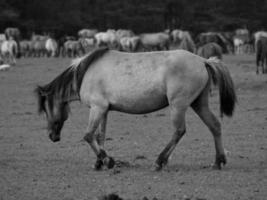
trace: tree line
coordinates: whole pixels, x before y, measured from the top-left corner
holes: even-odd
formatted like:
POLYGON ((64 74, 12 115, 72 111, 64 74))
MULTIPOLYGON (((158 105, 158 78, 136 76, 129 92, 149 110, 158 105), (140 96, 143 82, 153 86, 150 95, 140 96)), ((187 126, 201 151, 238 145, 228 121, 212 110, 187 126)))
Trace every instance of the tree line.
POLYGON ((18 27, 25 38, 33 32, 38 33, 54 33, 57 35, 61 35, 65 34, 76 35, 78 30, 82 28, 94 28, 103 31, 109 28, 116 29, 120 28, 133 30, 136 33, 161 31, 165 29, 173 29, 177 28, 191 31, 195 33, 206 31, 232 31, 238 28, 247 28, 252 31, 259 30, 263 30, 267 28, 267 0, 255 0, 251 1, 237 0, 139 0, 47 0, 43 1, 35 0, 0 0, 0 31, 3 32, 6 27, 18 27))

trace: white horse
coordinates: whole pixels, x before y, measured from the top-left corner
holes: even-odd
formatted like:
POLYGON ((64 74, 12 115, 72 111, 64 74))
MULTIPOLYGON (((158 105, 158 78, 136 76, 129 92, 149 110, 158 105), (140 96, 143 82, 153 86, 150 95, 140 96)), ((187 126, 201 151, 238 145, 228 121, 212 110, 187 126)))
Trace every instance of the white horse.
POLYGON ((47 52, 48 56, 53 56, 54 58, 57 54, 58 49, 58 45, 56 41, 57 40, 51 39, 53 38, 49 38, 46 40, 45 47, 45 48, 47 52))
POLYGON ((244 54, 244 50, 245 52, 244 48, 244 44, 245 44, 243 40, 241 38, 235 37, 234 37, 233 41, 235 50, 235 54, 244 54))
POLYGON ((107 32, 100 32, 95 35, 96 45, 98 47, 102 46, 102 45, 110 47, 116 47, 118 43, 117 44, 117 40, 116 31, 114 30, 107 30, 107 32))
POLYGON ((163 32, 159 32, 157 33, 145 33, 140 35, 140 40, 141 44, 145 50, 151 51, 152 50, 168 50, 169 48, 170 37, 167 33, 163 32))
POLYGON ((136 51, 140 42, 140 37, 138 36, 134 36, 132 37, 124 37, 120 39, 120 46, 121 50, 129 52, 133 52, 136 51))
POLYGON ((4 63, 11 64, 11 65, 15 65, 16 63, 16 56, 18 52, 18 45, 16 41, 11 37, 9 40, 5 40, 1 45, 1 52, 3 59, 4 63))

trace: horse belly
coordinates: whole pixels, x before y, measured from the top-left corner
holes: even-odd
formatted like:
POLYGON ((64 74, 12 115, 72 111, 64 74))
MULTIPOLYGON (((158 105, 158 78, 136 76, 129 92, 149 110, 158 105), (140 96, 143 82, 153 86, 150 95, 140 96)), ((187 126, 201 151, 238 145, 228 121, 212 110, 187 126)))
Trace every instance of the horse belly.
POLYGON ((145 95, 138 96, 124 95, 123 94, 115 98, 110 100, 110 110, 114 110, 127 113, 136 114, 140 114, 149 113, 163 108, 167 106, 168 106, 168 101, 166 95, 161 94, 153 93, 150 92, 145 95))
POLYGON ((128 113, 139 114, 147 113, 155 111, 165 107, 168 105, 168 101, 166 95, 162 86, 162 82, 160 83, 155 80, 139 80, 139 81, 128 79, 128 81, 124 81, 122 80, 117 82, 112 85, 116 87, 109 88, 110 93, 108 93, 107 97, 110 104, 110 109, 128 113))

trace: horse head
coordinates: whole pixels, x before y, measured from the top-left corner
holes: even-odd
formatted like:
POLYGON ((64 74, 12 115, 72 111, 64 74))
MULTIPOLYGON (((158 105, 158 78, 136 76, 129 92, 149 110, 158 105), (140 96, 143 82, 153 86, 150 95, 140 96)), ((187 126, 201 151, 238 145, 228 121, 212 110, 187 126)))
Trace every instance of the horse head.
POLYGON ((55 95, 49 93, 45 88, 38 86, 35 91, 37 95, 38 99, 38 110, 40 114, 43 113, 47 114, 46 115, 47 123, 47 129, 49 138, 54 142, 56 142, 60 141, 60 133, 65 121, 67 120, 69 111, 69 106, 67 102, 62 102, 56 99, 55 95))

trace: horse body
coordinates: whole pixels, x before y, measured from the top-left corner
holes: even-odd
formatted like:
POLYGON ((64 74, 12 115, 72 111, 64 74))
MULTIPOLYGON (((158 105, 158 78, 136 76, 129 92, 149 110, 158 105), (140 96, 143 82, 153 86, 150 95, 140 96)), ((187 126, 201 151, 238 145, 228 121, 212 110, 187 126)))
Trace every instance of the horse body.
POLYGON ((221 46, 216 43, 215 43, 211 42, 213 43, 208 43, 200 47, 199 48, 197 52, 197 56, 198 55, 204 58, 208 58, 206 59, 213 57, 217 57, 218 59, 222 59, 222 50, 221 46))
POLYGON ((13 27, 9 27, 5 29, 5 33, 7 40, 12 39, 16 41, 17 45, 17 51, 15 56, 18 58, 20 58, 21 54, 20 56, 20 44, 19 42, 21 38, 20 39, 21 35, 20 30, 17 28, 13 27))
POLYGON ((31 41, 27 40, 22 40, 21 42, 20 40, 21 54, 22 56, 26 57, 30 55, 31 43, 31 41))
POLYGON ((140 42, 140 37, 138 36, 134 36, 130 37, 125 37, 121 38, 119 43, 120 43, 121 50, 131 52, 133 52, 137 50, 140 42))
POLYGON ((117 46, 117 40, 116 31, 114 30, 108 30, 105 32, 100 32, 95 35, 96 45, 97 47, 106 46, 110 47, 111 48, 116 48, 117 46))
POLYGON ((80 56, 80 55, 85 53, 85 50, 81 42, 81 40, 69 40, 64 43, 64 51, 69 57, 73 57, 80 56))
POLYGON ((97 34, 98 30, 96 29, 80 29, 82 30, 78 31, 78 36, 82 38, 94 38, 95 34, 97 34))
POLYGON ((258 75, 259 71, 259 70, 260 65, 262 69, 262 73, 267 73, 267 37, 261 37, 257 40, 256 47, 256 72, 258 75))
POLYGON ((7 63, 14 65, 16 64, 16 59, 15 59, 18 52, 18 45, 16 41, 11 38, 9 40, 5 40, 1 45, 1 53, 3 57, 4 62, 7 63))
POLYGON ((151 112, 162 108, 168 105, 167 93, 173 85, 179 85, 179 83, 187 83, 188 87, 181 86, 176 87, 173 91, 168 94, 170 98, 176 94, 182 94, 189 97, 184 104, 189 105, 205 86, 208 80, 208 74, 202 61, 202 66, 199 59, 195 59, 195 55, 191 55, 190 60, 182 58, 188 56, 185 52, 178 54, 175 52, 163 54, 161 53, 146 54, 140 53, 132 54, 122 53, 115 51, 110 51, 103 56, 101 60, 99 60, 92 64, 85 75, 80 91, 81 100, 90 104, 87 100, 94 101, 95 96, 99 97, 106 101, 111 109, 129 113, 141 114, 151 112), (199 69, 197 70, 198 74, 190 74, 192 70, 196 65, 200 65, 199 69), (100 97, 101 93, 106 95, 100 97), (101 87, 102 83, 105 87, 101 87))
POLYGON ((51 38, 48 38, 45 43, 45 47, 49 57, 50 55, 54 57, 57 55, 58 47, 58 45, 55 39, 51 38))
POLYGON ((167 33, 161 32, 157 33, 145 33, 140 35, 140 41, 142 45, 145 49, 150 51, 153 50, 164 50, 162 49, 168 50, 169 48, 170 37, 167 33))
POLYGON ((48 130, 50 139, 55 142, 60 140, 60 132, 63 126, 64 122, 68 117, 68 102, 75 100, 79 100, 90 107, 90 115, 88 125, 84 139, 88 142, 97 156, 96 169, 100 169, 104 165, 111 169, 114 165, 114 160, 105 153, 104 146, 106 125, 108 112, 112 110, 134 114, 142 114, 158 110, 169 105, 171 117, 175 131, 172 139, 160 154, 156 162, 156 169, 160 169, 167 164, 168 159, 178 142, 185 133, 185 113, 190 105, 209 128, 213 134, 216 148, 216 152, 215 167, 221 168, 221 164, 225 164, 226 160, 221 138, 221 131, 219 122, 209 109, 208 102, 208 95, 211 79, 219 86, 220 95, 221 113, 232 116, 236 99, 233 83, 230 75, 226 67, 221 63, 216 60, 208 60, 186 51, 182 50, 139 53, 129 53, 114 51, 103 48, 95 51, 77 60, 59 76, 50 83, 37 89, 39 104, 39 112, 46 112, 48 123, 48 130), (95 133, 98 127, 99 132, 95 133))

